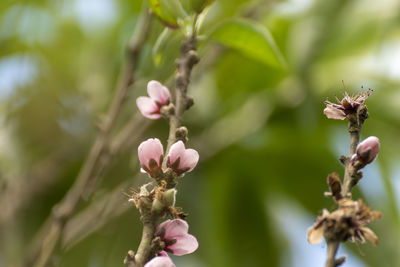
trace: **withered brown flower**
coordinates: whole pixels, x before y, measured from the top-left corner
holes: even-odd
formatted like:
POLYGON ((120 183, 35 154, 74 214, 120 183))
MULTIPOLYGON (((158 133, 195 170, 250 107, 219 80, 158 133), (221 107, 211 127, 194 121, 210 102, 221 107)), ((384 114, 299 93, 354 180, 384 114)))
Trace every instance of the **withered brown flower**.
POLYGON ((328 117, 326 118, 331 119, 344 120, 348 114, 353 114, 357 112, 359 108, 371 94, 372 90, 370 88, 367 92, 358 94, 350 96, 346 91, 342 100, 340 100, 336 97, 337 104, 333 103, 329 101, 325 101, 324 103, 326 107, 323 112, 328 117))
POLYGON ((361 200, 355 201, 348 199, 342 199, 338 201, 339 207, 337 210, 331 213, 325 209, 323 211, 321 216, 319 216, 313 226, 309 228, 307 232, 308 242, 312 244, 316 244, 321 242, 323 236, 327 240, 338 241, 340 242, 348 240, 363 243, 368 240, 377 246, 378 242, 378 238, 372 230, 365 226, 369 224, 369 223, 382 217, 381 213, 377 211, 373 211, 365 204, 361 200))

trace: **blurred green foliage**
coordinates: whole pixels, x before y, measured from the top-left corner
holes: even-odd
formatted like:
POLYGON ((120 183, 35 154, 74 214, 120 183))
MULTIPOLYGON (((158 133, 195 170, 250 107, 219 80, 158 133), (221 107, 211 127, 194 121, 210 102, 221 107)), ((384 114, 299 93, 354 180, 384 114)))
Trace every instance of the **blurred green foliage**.
MULTIPOLYGON (((370 116, 363 130, 363 137, 376 134, 381 140, 381 152, 377 160, 365 169, 364 178, 353 194, 356 198, 363 197, 370 206, 381 211, 385 217, 371 226, 380 238, 380 246, 347 244, 349 266, 398 266, 400 262, 400 221, 399 214, 400 170, 399 166, 400 100, 400 3, 394 0, 374 1, 370 0, 338 1, 307 0, 275 1, 251 0, 182 1, 151 0, 154 12, 162 17, 155 20, 141 56, 140 63, 135 74, 136 80, 117 124, 119 129, 136 113, 135 98, 144 94, 147 81, 156 79, 173 88, 174 62, 179 55, 179 47, 195 10, 203 9, 198 45, 201 61, 194 71, 189 94, 195 98, 195 106, 185 114, 185 122, 190 134, 189 146, 200 151, 201 164, 179 183, 177 204, 189 213, 190 232, 199 238, 200 249, 192 255, 173 258, 177 266, 322 266, 326 247, 307 245, 306 231, 322 208, 334 209, 333 201, 322 196, 327 187, 325 181, 327 174, 334 171, 342 173, 342 167, 337 159, 347 152, 349 140, 345 122, 328 120, 322 113, 324 100, 347 91, 357 94, 362 87, 375 89, 373 95, 367 100, 370 116), (176 28, 166 30, 162 20, 176 28)), ((3 213, 0 238, 0 266, 18 266, 38 229, 74 181, 98 131, 95 124, 107 110, 124 57, 125 47, 139 18, 143 2, 138 0, 59 0, 21 1, 1 0, 0 6, 0 178, 3 213)), ((105 223, 89 232, 63 251, 57 260, 59 266, 120 266, 127 251, 137 247, 141 231, 138 211, 128 206, 126 192, 149 180, 145 175, 139 174, 136 150, 139 141, 155 136, 166 142, 168 126, 165 121, 156 121, 130 149, 115 158, 94 195, 80 207, 81 212, 89 209, 113 190, 117 190, 117 204, 125 210, 116 216, 104 215, 105 223), (125 182, 123 190, 118 189, 125 182)))

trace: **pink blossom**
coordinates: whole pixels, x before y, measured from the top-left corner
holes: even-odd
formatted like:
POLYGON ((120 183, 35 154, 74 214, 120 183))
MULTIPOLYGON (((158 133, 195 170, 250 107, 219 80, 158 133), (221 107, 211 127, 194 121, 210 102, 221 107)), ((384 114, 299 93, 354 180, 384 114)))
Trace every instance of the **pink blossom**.
POLYGON ((186 221, 179 219, 172 220, 168 220, 162 223, 157 227, 155 235, 160 237, 165 242, 166 246, 163 250, 178 256, 189 254, 195 251, 198 247, 198 242, 196 238, 192 235, 188 234, 188 229, 189 227, 186 221))
POLYGON ((172 261, 171 259, 165 251, 161 251, 158 256, 155 257, 144 265, 144 267, 175 267, 175 265, 172 261))
POLYGON ((139 144, 138 151, 138 155, 141 166, 142 169, 153 177, 155 177, 162 171, 163 151, 163 147, 159 139, 155 138, 151 138, 139 144))
POLYGON ((364 165, 369 163, 373 161, 377 155, 379 151, 380 147, 380 143, 379 138, 378 138, 374 136, 370 136, 357 145, 356 151, 357 159, 361 160, 364 164, 364 165))
POLYGON ((171 168, 179 175, 183 174, 184 172, 188 172, 192 171, 197 164, 199 159, 199 155, 197 151, 193 149, 185 149, 185 145, 182 141, 178 141, 172 145, 168 154, 167 161, 167 166, 171 168))
POLYGON ((171 97, 170 93, 167 87, 163 86, 160 82, 154 80, 149 82, 147 86, 147 90, 149 97, 144 97, 142 96, 137 98, 136 103, 142 115, 150 119, 157 119, 161 117, 160 108, 165 105, 169 105, 171 97))

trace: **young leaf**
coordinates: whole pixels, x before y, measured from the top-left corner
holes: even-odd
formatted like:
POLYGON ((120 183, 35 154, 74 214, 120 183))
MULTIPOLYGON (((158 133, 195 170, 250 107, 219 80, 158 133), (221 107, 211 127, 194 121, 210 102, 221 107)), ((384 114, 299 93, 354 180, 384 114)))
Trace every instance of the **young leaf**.
POLYGON ((185 18, 187 15, 180 3, 179 0, 148 0, 152 11, 153 11, 153 13, 157 15, 160 20, 167 26, 174 29, 179 28, 178 22, 178 18, 185 18))
POLYGON ((214 0, 181 0, 182 5, 185 9, 186 11, 190 13, 192 12, 197 13, 201 13, 206 7, 214 2, 214 0))
POLYGON ((210 37, 227 46, 236 49, 246 55, 256 60, 258 60, 268 65, 280 68, 285 68, 286 64, 284 59, 272 36, 265 27, 255 22, 241 19, 236 19, 234 20, 229 20, 221 24, 211 33, 210 37))

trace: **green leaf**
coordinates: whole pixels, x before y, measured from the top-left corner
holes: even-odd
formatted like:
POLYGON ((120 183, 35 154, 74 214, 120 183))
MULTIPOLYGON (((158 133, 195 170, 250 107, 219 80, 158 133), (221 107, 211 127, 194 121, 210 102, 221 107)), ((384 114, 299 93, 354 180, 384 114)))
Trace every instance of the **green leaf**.
POLYGON ((185 9, 186 11, 190 13, 192 12, 197 13, 201 13, 206 7, 214 2, 214 0, 181 0, 182 5, 185 9))
POLYGON ((154 14, 156 14, 163 23, 167 26, 174 29, 179 28, 178 22, 178 18, 183 18, 183 19, 188 16, 178 0, 149 0, 150 7, 154 14))
POLYGON ((211 33, 210 37, 227 46, 236 49, 246 55, 267 65, 268 65, 280 68, 286 68, 286 63, 270 32, 264 27, 256 22, 240 19, 229 20, 221 24, 211 33))

